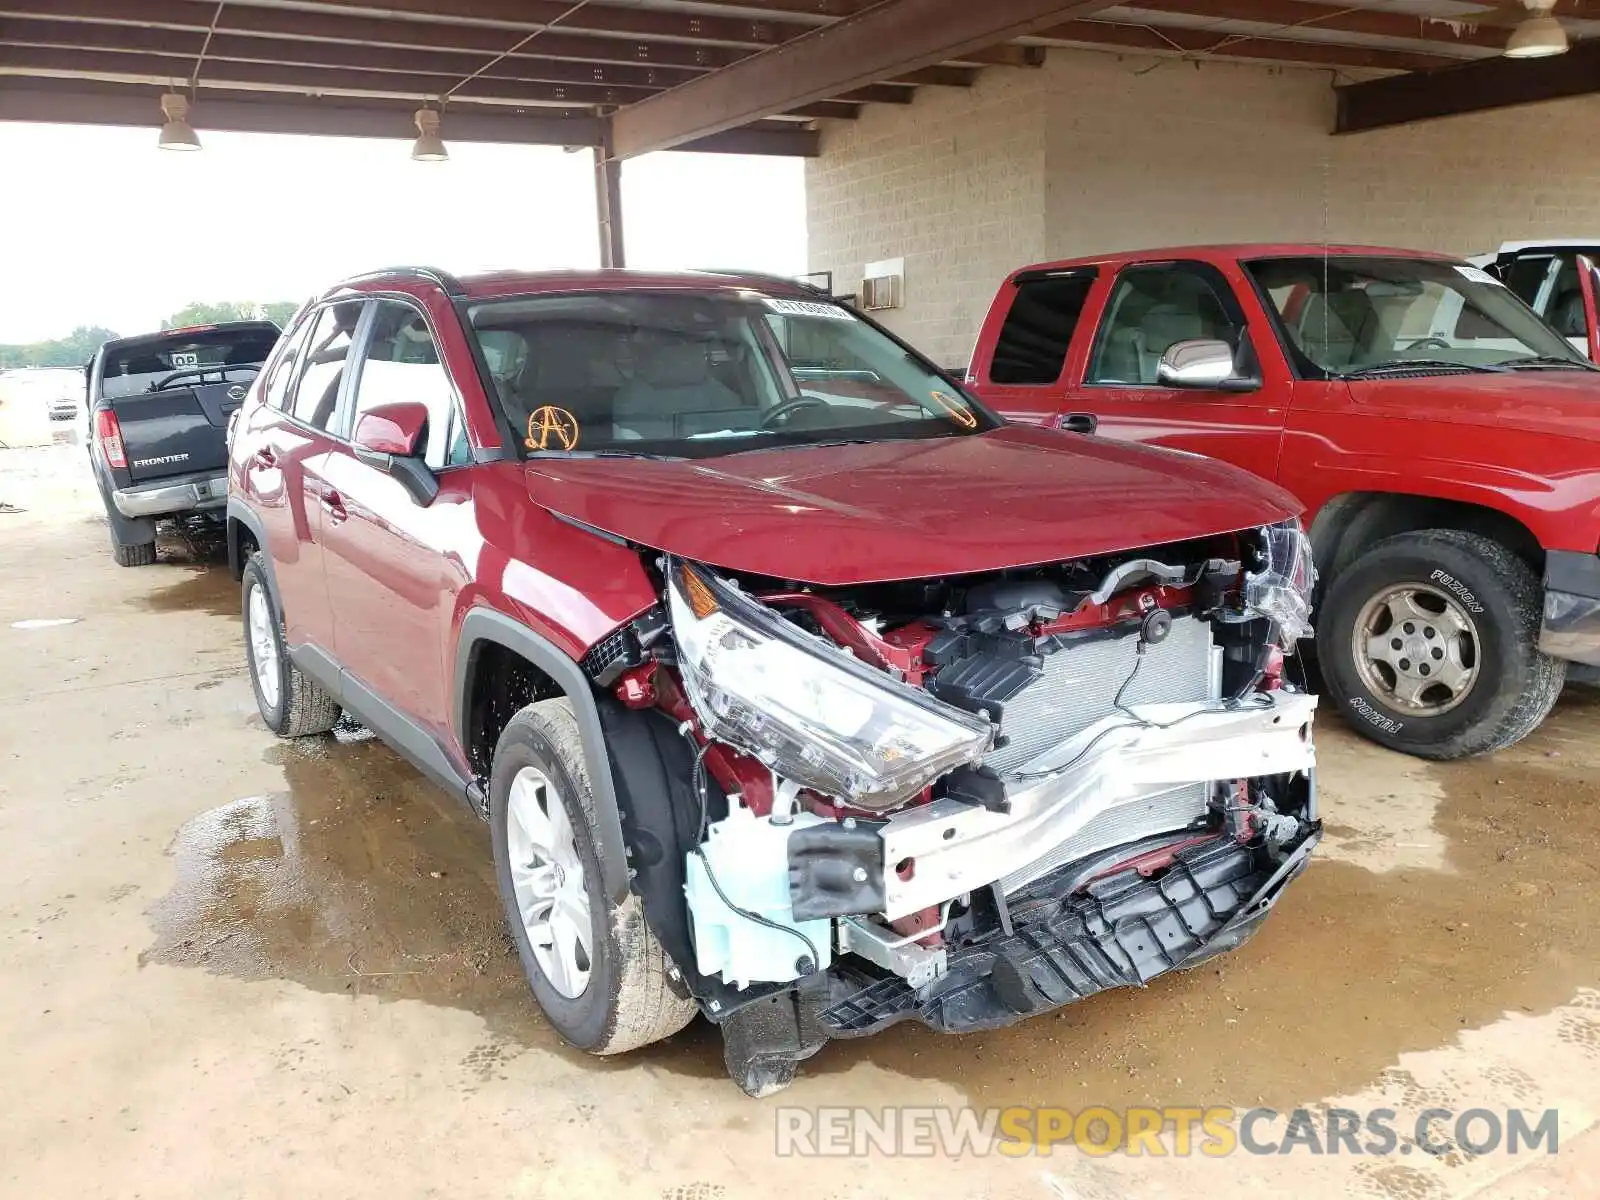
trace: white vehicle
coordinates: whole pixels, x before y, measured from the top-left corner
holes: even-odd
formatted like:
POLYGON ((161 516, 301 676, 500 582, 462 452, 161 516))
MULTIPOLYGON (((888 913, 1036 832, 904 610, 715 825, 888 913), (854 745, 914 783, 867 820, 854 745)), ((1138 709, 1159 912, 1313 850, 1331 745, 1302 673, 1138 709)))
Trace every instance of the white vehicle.
POLYGON ((1600 336, 1597 332, 1596 297, 1600 292, 1594 264, 1600 260, 1600 236, 1504 242, 1496 251, 1473 256, 1469 261, 1483 268, 1520 297, 1573 346, 1594 360, 1600 355, 1600 336))

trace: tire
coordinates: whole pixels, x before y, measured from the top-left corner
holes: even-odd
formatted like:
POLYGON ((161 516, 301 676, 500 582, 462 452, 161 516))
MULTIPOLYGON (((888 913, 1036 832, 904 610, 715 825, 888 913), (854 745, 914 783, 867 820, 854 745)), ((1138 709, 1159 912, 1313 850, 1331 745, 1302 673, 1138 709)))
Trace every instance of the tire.
POLYGON ((490 783, 490 820, 496 871, 509 929, 536 1000, 554 1029, 571 1045, 599 1056, 623 1053, 665 1038, 685 1027, 699 1011, 693 1000, 676 995, 667 981, 668 958, 646 921, 639 898, 631 894, 619 905, 611 905, 604 892, 592 793, 578 724, 570 702, 561 698, 526 705, 508 723, 496 745, 490 783), (585 974, 568 976, 551 957, 560 947, 554 931, 559 912, 572 913, 579 894, 587 903, 580 918, 588 924, 588 945, 576 957, 588 964, 585 974), (549 918, 543 923, 551 942, 537 951, 518 899, 518 879, 528 897, 531 878, 548 878, 547 869, 564 862, 554 885, 562 898, 528 905, 549 918), (532 847, 526 832, 536 821, 520 814, 537 801, 550 822, 544 833, 557 848, 546 861, 532 847), (572 886, 571 864, 582 867, 581 893, 572 886), (518 784, 518 800, 513 804, 513 784, 518 784))
POLYGON ((242 575, 241 598, 245 636, 246 661, 260 714, 270 730, 284 739, 328 733, 340 718, 340 706, 322 687, 303 674, 293 663, 284 649, 282 614, 269 583, 263 553, 256 551, 248 558, 242 575), (257 657, 275 664, 277 683, 276 698, 269 695, 270 688, 264 687, 262 667, 257 657), (253 637, 252 606, 258 596, 265 610, 265 630, 256 625, 253 637))
POLYGON ((1436 529, 1403 534, 1380 542, 1354 561, 1329 587, 1317 633, 1317 658, 1326 691, 1355 730, 1383 746, 1427 759, 1452 760, 1502 749, 1524 738, 1540 724, 1556 702, 1564 682, 1566 664, 1539 651, 1537 645, 1542 616, 1542 584, 1529 566, 1502 544, 1476 533, 1436 529), (1418 680, 1431 669, 1450 676, 1451 685, 1418 680), (1408 705, 1406 692, 1418 686, 1427 688, 1408 705), (1417 614, 1409 623, 1394 614, 1417 614), (1381 660, 1392 651, 1395 663, 1381 660))
POLYGON ((157 551, 155 542, 138 543, 127 545, 113 541, 112 545, 114 562, 121 567, 137 567, 154 565, 157 561, 157 551))

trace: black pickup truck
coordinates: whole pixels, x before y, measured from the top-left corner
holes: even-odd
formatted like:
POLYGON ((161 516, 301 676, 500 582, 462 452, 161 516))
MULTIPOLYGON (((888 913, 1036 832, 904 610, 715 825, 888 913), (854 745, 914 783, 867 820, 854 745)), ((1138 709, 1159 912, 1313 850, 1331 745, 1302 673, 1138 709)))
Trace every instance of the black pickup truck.
POLYGON ((156 562, 156 522, 167 518, 204 521, 221 520, 227 497, 227 425, 281 334, 272 322, 254 321, 181 328, 103 343, 88 367, 89 454, 109 522, 114 558, 120 566, 140 566, 156 562))

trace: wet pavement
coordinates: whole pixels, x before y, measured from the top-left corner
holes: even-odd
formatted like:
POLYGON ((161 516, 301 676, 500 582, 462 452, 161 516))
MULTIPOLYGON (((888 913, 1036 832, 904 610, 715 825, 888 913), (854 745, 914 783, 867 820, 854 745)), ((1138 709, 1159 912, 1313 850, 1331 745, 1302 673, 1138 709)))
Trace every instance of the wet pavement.
POLYGON ((0 1045, 16 1084, 0 1090, 0 1194, 366 1194, 619 1195, 701 1200, 801 1189, 818 1197, 931 1195, 1077 1197, 1221 1192, 1381 1197, 1598 1195, 1600 1094, 1600 691, 1572 688, 1544 730, 1496 759, 1444 766, 1401 759, 1358 740, 1325 715, 1319 733, 1327 843, 1254 940, 1233 954, 1139 991, 1112 992, 1000 1032, 949 1038, 909 1025, 824 1048, 779 1103, 798 1105, 1207 1105, 1561 1108, 1563 1154, 1556 1160, 1092 1160, 1073 1153, 1020 1161, 773 1159, 773 1102, 748 1102, 724 1079, 719 1038, 704 1022, 638 1054, 600 1061, 566 1049, 536 1013, 500 917, 485 826, 362 730, 289 744, 272 739, 255 715, 238 643, 237 588, 213 559, 128 571, 112 566, 101 527, 72 515, 22 514, 0 533, 0 822, 13 862, 0 898, 0 1045), (61 616, 77 624, 16 630, 12 622, 61 616))

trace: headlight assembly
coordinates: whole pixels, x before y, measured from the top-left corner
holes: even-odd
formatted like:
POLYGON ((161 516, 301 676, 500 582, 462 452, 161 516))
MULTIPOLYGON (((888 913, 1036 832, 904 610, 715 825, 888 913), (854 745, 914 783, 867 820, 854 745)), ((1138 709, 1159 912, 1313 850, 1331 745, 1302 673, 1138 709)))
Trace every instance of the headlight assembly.
POLYGON ((993 729, 987 720, 951 707, 860 662, 832 643, 806 633, 703 569, 669 558, 667 568, 669 606, 686 693, 707 734, 754 755, 784 777, 820 793, 867 809, 886 809, 906 801, 948 771, 978 759, 989 747, 993 729))
POLYGON ((1297 518, 1261 529, 1264 564, 1259 570, 1247 573, 1243 588, 1242 600, 1246 608, 1272 620, 1277 628, 1284 649, 1293 650, 1297 642, 1311 634, 1312 594, 1316 577, 1310 541, 1297 518))

